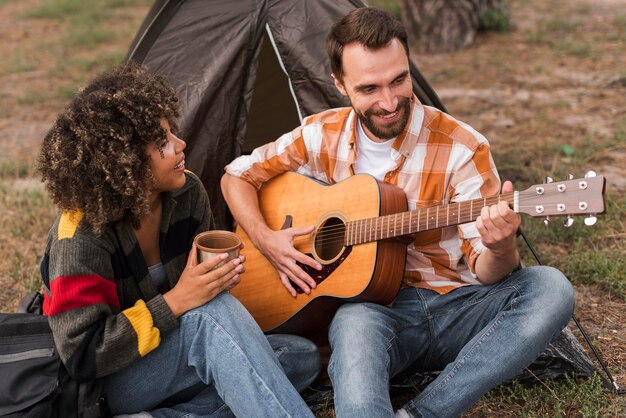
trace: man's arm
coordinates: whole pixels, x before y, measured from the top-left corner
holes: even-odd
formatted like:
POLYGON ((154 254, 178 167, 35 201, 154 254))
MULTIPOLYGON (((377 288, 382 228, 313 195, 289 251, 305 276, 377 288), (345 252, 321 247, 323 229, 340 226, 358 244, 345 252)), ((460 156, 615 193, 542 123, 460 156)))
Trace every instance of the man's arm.
MULTIPOLYGON (((476 225, 481 237, 481 241, 485 247, 476 260, 475 269, 479 281, 485 284, 490 284, 498 282, 509 274, 518 266, 520 258, 516 246, 515 236, 520 224, 520 217, 510 208, 506 202, 500 202, 499 204, 482 208, 481 215, 477 218, 476 225)), ((511 181, 506 181, 502 188, 502 193, 508 193, 514 191, 511 181)))
POLYGON ((222 192, 231 212, 236 220, 246 232, 255 246, 271 263, 279 274, 280 280, 294 298, 297 294, 290 281, 291 280, 306 293, 310 293, 310 289, 316 287, 315 281, 301 268, 296 263, 297 261, 320 270, 321 266, 318 262, 295 249, 292 242, 296 236, 309 234, 313 231, 313 227, 303 228, 292 228, 276 231, 270 229, 263 218, 259 206, 257 191, 251 184, 233 175, 227 173, 222 177, 221 184, 222 192))

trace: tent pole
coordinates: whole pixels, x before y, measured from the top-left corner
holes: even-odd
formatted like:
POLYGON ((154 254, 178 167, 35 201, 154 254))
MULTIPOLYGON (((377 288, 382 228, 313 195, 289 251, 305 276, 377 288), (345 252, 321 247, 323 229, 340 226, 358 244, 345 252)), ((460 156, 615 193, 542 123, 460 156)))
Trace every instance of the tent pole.
MULTIPOLYGON (((601 376, 605 387, 615 394, 621 395, 626 394, 626 389, 620 387, 610 372, 603 358, 590 339, 585 329, 573 313, 572 318, 591 350, 608 378, 601 376)), ((523 239, 538 264, 539 265, 543 265, 538 255, 528 240, 521 227, 517 231, 518 233, 523 239)))

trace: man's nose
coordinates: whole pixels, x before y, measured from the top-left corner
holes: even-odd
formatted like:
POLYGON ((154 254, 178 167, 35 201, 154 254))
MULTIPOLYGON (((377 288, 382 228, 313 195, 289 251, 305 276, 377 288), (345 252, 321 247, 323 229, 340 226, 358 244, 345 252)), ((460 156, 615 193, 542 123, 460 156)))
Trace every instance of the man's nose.
POLYGON ((379 101, 379 107, 384 110, 388 112, 394 112, 397 108, 398 103, 398 99, 393 93, 390 89, 383 89, 382 93, 381 91, 382 96, 379 101))

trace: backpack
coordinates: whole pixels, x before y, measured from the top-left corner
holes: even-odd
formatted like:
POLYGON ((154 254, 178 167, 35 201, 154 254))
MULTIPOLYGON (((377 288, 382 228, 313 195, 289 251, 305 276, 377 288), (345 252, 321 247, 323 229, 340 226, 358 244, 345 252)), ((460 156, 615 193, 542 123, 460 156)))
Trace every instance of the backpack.
POLYGON ((39 292, 33 292, 22 299, 17 313, 0 313, 0 417, 23 418, 97 418, 109 416, 104 399, 101 395, 101 385, 99 381, 85 382, 80 383, 72 380, 60 359, 46 316, 41 314, 43 297, 39 292))

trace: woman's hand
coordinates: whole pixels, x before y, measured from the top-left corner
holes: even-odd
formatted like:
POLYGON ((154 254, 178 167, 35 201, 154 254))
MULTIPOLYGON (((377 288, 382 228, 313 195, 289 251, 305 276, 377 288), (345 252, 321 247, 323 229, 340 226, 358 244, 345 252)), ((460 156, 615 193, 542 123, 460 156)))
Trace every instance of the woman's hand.
POLYGON ((222 254, 212 259, 199 263, 197 261, 197 250, 194 242, 189 255, 186 266, 177 284, 163 296, 176 318, 187 311, 207 303, 223 291, 232 289, 240 280, 240 274, 245 271, 243 264, 245 260, 245 256, 240 256, 227 262, 220 266, 216 267, 228 258, 228 254, 222 254))

